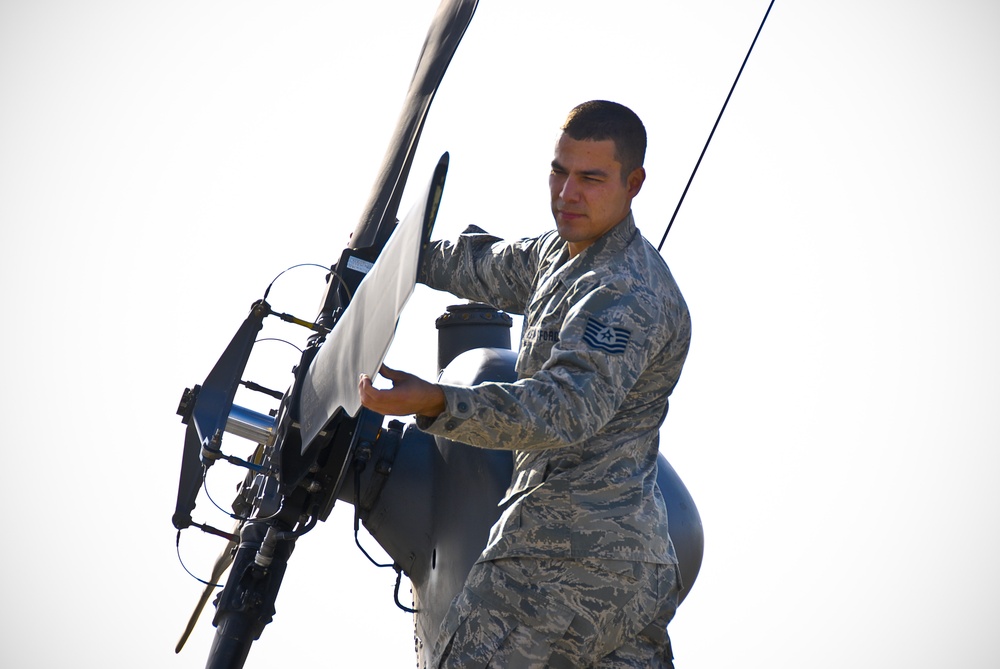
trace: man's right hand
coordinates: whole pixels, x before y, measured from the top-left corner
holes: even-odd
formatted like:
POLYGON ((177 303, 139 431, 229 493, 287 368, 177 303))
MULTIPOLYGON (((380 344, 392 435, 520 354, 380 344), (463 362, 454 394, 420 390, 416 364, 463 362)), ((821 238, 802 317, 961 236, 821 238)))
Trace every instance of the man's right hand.
POLYGON ((364 407, 381 414, 398 416, 414 414, 431 418, 435 418, 446 409, 445 395, 441 388, 414 375, 382 366, 378 372, 393 383, 392 388, 379 390, 375 388, 370 377, 366 374, 361 375, 359 381, 359 395, 361 403, 364 407))

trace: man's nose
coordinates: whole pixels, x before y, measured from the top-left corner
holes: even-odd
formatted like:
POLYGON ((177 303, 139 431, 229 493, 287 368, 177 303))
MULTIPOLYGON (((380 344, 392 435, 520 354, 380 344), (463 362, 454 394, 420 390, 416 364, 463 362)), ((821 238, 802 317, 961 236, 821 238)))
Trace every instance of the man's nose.
POLYGON ((561 199, 566 202, 572 202, 579 199, 579 189, 574 179, 570 178, 567 178, 562 185, 562 187, 559 194, 561 199))

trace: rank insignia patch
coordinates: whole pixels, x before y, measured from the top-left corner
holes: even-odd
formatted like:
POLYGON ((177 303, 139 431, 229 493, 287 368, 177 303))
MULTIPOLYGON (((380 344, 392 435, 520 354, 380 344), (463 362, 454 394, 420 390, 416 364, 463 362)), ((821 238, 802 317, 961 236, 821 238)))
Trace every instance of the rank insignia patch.
POLYGON ((584 342, 596 349, 612 354, 620 354, 624 352, 631 337, 631 332, 625 329, 604 325, 592 317, 586 324, 583 338, 584 342))

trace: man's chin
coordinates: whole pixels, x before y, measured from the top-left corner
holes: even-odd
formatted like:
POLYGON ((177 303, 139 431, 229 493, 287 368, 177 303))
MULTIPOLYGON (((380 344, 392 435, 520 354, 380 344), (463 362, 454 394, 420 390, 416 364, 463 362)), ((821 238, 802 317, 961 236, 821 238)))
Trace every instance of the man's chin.
POLYGON ((576 231, 578 232, 584 224, 585 218, 583 215, 572 215, 568 216, 561 213, 555 216, 556 226, 563 238, 572 237, 576 231))
POLYGON ((562 240, 566 242, 575 242, 578 235, 571 225, 570 226, 561 221, 557 220, 556 225, 557 232, 562 240))

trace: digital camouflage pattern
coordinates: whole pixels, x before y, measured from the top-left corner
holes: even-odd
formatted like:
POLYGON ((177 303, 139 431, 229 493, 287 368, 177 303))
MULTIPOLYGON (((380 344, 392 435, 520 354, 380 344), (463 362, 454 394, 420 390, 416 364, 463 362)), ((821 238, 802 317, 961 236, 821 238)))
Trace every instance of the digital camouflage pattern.
POLYGON ((553 560, 525 558, 507 558, 476 564, 442 624, 441 633, 433 651, 433 666, 443 669, 466 669, 492 667, 509 669, 541 667, 552 669, 581 669, 594 666, 603 669, 672 669, 673 665, 666 628, 676 609, 679 589, 673 565, 597 560, 553 560))
POLYGON ((505 242, 471 225, 455 242, 436 242, 427 250, 419 279, 429 286, 525 316, 514 383, 486 383, 471 387, 442 385, 447 410, 435 419, 418 418, 419 428, 473 446, 514 450, 514 473, 486 547, 445 617, 431 657, 433 667, 602 667, 673 667, 666 628, 676 609, 680 586, 675 552, 668 533, 666 509, 655 480, 659 430, 688 350, 691 326, 687 307, 662 257, 638 232, 631 215, 572 259, 556 230, 533 239, 505 242))
POLYGON ((448 409, 434 420, 418 419, 419 428, 473 446, 514 450, 514 473, 497 522, 479 561, 509 557, 586 558, 676 565, 675 552, 669 538, 665 506, 655 481, 660 427, 690 344, 690 320, 686 304, 663 258, 638 232, 631 215, 571 260, 566 245, 554 230, 537 238, 506 242, 471 225, 455 242, 435 242, 427 250, 419 279, 430 287, 526 316, 516 365, 517 383, 486 383, 472 387, 442 385, 448 409))

